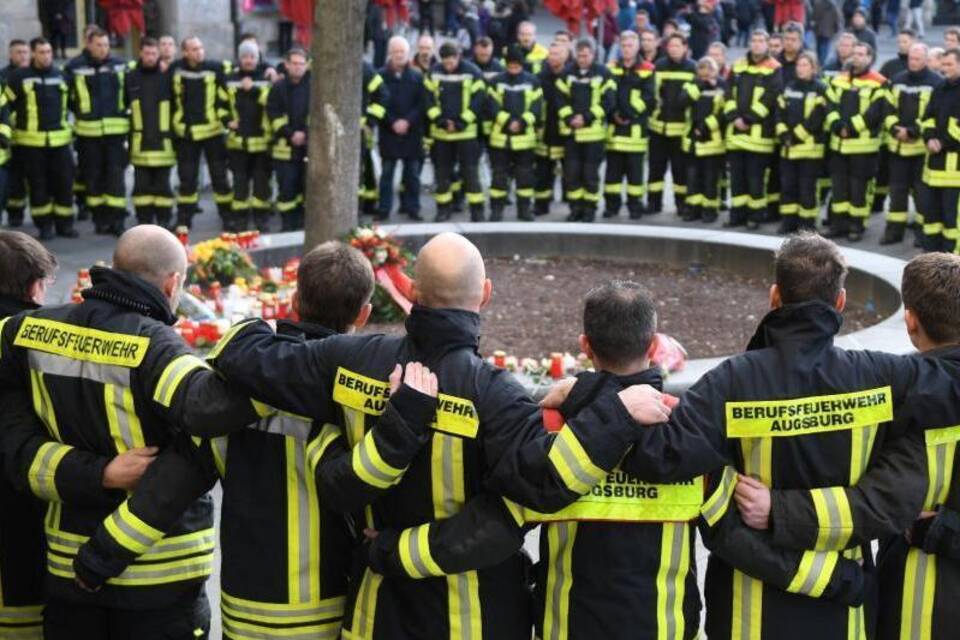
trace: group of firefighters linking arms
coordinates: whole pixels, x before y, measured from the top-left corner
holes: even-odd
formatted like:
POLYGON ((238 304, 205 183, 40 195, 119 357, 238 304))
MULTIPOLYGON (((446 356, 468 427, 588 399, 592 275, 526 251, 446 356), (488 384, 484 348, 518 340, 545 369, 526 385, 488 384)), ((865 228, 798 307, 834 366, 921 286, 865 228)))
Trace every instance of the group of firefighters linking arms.
POLYGON ((0 526, 0 636, 15 638, 202 638, 210 632, 204 583, 212 570, 216 537, 209 488, 222 483, 220 604, 225 638, 293 638, 503 640, 613 639, 691 640, 701 632, 694 529, 712 552, 706 569, 706 629, 710 638, 746 640, 952 639, 960 622, 960 497, 955 459, 960 432, 960 256, 926 253, 907 264, 902 283, 906 330, 919 353, 903 356, 834 347, 847 297, 845 260, 830 241, 807 231, 787 238, 776 257, 770 307, 746 349, 710 370, 678 400, 666 395, 648 354, 657 325, 657 302, 637 283, 611 280, 585 294, 581 346, 596 368, 554 388, 540 407, 511 374, 479 356, 480 314, 493 292, 479 250, 461 235, 442 233, 423 246, 416 263, 414 306, 403 335, 354 334, 368 319, 374 280, 369 263, 353 247, 326 242, 303 256, 295 301, 299 322, 236 324, 203 360, 171 328, 187 262, 181 244, 158 225, 140 225, 120 237, 111 268, 95 267, 80 304, 39 307, 56 260, 35 240, 19 232, 0 232, 3 315, 0 325, 0 444, 5 475, 0 526), (540 527, 540 560, 533 567, 521 544, 532 528, 540 527))

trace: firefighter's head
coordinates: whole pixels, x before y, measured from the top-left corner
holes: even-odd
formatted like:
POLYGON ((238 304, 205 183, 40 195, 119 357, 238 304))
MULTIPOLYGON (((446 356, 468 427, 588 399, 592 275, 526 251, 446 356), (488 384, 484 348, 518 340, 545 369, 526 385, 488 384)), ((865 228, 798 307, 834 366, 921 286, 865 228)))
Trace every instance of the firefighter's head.
POLYGON ((856 73, 862 73, 870 69, 873 63, 874 57, 874 50, 868 43, 859 42, 854 46, 851 58, 852 70, 856 73))
POLYGON ((716 80, 719 72, 719 68, 715 60, 709 56, 705 56, 698 61, 696 69, 698 79, 699 79, 705 82, 714 83, 716 80))
POLYGON ((415 269, 415 280, 413 286, 413 301, 426 307, 456 309, 478 312, 488 303, 492 294, 492 282, 487 279, 483 259, 477 247, 464 237, 455 233, 448 232, 439 234, 426 243, 418 254, 415 269))
POLYGON ((554 38, 553 42, 562 44, 567 49, 567 57, 568 59, 572 50, 573 37, 570 31, 564 30, 559 30, 554 34, 554 38))
POLYGON ((140 46, 139 60, 142 67, 148 69, 156 68, 159 62, 160 56, 160 52, 157 40, 151 37, 145 37, 141 39, 140 46))
POLYGON ((27 234, 17 231, 1 230, 0 235, 0 288, 0 295, 12 298, 19 301, 43 305, 48 286, 52 284, 58 267, 56 257, 39 242, 27 234))
POLYGON ((916 73, 921 72, 926 69, 929 52, 929 48, 926 44, 917 42, 910 46, 907 56, 907 64, 909 71, 916 73))
POLYGON ((565 66, 569 59, 569 45, 555 40, 550 46, 547 61, 550 68, 554 73, 559 73, 565 66))
POLYGON ((960 50, 956 49, 950 49, 941 55, 940 66, 940 70, 945 79, 952 82, 960 79, 960 50))
POLYGON ((650 350, 657 327, 657 316, 656 305, 650 293, 643 287, 635 282, 614 280, 596 287, 589 292, 584 300, 583 331, 579 338, 580 348, 593 362, 597 369, 624 375, 636 373, 649 367, 650 350))
POLYGON ((38 37, 30 40, 31 59, 31 63, 34 68, 42 70, 50 68, 53 63, 53 50, 51 45, 47 39, 42 37, 38 37))
POLYGON ((758 29, 752 32, 750 43, 750 53, 753 57, 758 58, 764 57, 770 53, 770 36, 764 29, 758 29))
POLYGON ((170 310, 175 312, 178 307, 187 268, 187 258, 184 246, 171 232, 157 225, 138 225, 128 230, 119 238, 113 254, 113 268, 118 271, 135 276, 157 288, 167 300, 170 310))
POLYGON ((770 290, 770 306, 775 309, 785 305, 818 301, 832 306, 842 312, 846 303, 846 293, 844 286, 847 270, 846 261, 834 243, 812 232, 804 232, 788 237, 781 246, 775 257, 775 281, 770 290))
POLYGON ((784 49, 783 36, 777 32, 768 36, 767 54, 774 57, 780 56, 784 49))
POLYGON ((852 56, 853 48, 857 41, 857 38, 852 33, 846 32, 838 37, 835 45, 836 57, 842 63, 847 61, 852 56))
POLYGON ((812 53, 806 52, 801 52, 797 57, 795 70, 797 78, 802 81, 812 81, 816 76, 818 68, 817 62, 815 57, 812 53))
POLYGON ((517 40, 521 46, 528 50, 534 46, 536 42, 536 27, 531 21, 522 21, 517 28, 517 40))
POLYGON ((19 39, 10 40, 8 50, 9 64, 16 68, 23 68, 29 66, 30 62, 30 48, 25 40, 19 39))
POLYGON ((592 66, 595 60, 596 48, 594 41, 590 38, 582 38, 577 41, 575 49, 575 54, 577 66, 581 69, 585 70, 592 66))
POLYGON ((636 61, 640 50, 640 40, 638 34, 633 31, 628 30, 620 33, 620 47, 622 56, 624 60, 632 63, 636 61))
POLYGON ((525 57, 524 53, 519 45, 510 45, 507 49, 505 57, 506 70, 511 75, 516 76, 523 72, 523 68, 525 57))
POLYGON ((905 312, 905 322, 911 341, 918 350, 925 351, 944 345, 960 344, 960 255, 936 252, 920 255, 911 260, 905 268, 902 277, 901 291, 905 312))
POLYGON ((177 50, 176 41, 172 35, 163 35, 158 39, 160 55, 160 59, 168 63, 172 62, 175 59, 177 50))
POLYGON ((255 70, 259 62, 260 54, 259 48, 255 41, 247 40, 241 42, 238 48, 238 59, 241 70, 250 72, 255 70))
POLYGON ((287 52, 285 59, 286 77, 295 84, 301 81, 306 73, 308 65, 308 59, 306 51, 302 48, 298 47, 294 47, 287 52))
POLYGON ((713 59, 717 64, 718 70, 722 70, 726 66, 727 46, 720 42, 715 42, 710 45, 707 51, 707 55, 713 59))
POLYGON ((292 301, 294 308, 301 320, 317 324, 339 333, 349 333, 363 327, 369 318, 372 308, 370 301, 374 288, 374 274, 369 261, 359 250, 342 242, 330 241, 319 245, 303 256, 298 270, 297 289, 292 301))
POLYGON ((493 41, 488 37, 484 36, 477 39, 473 49, 474 59, 478 64, 485 64, 489 63, 493 56, 493 41))
POLYGON ((796 56, 803 49, 804 29, 800 23, 796 22, 789 22, 784 27, 782 32, 783 46, 784 53, 792 58, 796 56))
POLYGON ((202 42, 197 36, 191 36, 184 39, 181 44, 181 51, 183 59, 191 66, 199 66, 205 59, 205 50, 202 42))
POLYGON ((458 45, 452 42, 447 42, 440 46, 439 55, 441 60, 441 64, 444 70, 448 73, 453 73, 458 67, 460 63, 460 49, 458 45))
POLYGON ((657 54, 660 42, 656 31, 652 28, 647 28, 640 32, 641 47, 645 55, 649 57, 657 54))
POLYGON ((86 33, 86 50, 91 59, 98 61, 102 61, 108 57, 110 50, 109 34, 101 28, 97 27, 89 29, 86 33))
POLYGON ((916 41, 916 36, 914 31, 910 29, 904 28, 900 30, 897 36, 898 55, 908 55, 911 47, 916 41))
POLYGON ((685 37, 679 33, 674 33, 666 37, 666 43, 665 47, 668 58, 674 63, 678 63, 685 59, 687 55, 687 42, 685 37))

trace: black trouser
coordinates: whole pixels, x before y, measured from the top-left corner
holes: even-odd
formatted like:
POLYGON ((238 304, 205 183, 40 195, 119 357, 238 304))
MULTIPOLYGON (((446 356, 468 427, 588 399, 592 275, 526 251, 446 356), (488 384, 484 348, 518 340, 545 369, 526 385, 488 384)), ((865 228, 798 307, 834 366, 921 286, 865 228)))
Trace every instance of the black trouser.
POLYGON ((641 212, 641 203, 644 193, 644 174, 645 154, 641 152, 629 152, 608 150, 606 154, 606 169, 604 195, 606 211, 607 215, 614 215, 619 212, 622 202, 622 183, 626 178, 627 204, 629 212, 634 215, 641 212))
POLYGON ((887 224, 904 226, 908 223, 909 203, 909 198, 912 194, 914 201, 914 208, 918 211, 917 216, 918 225, 923 223, 922 216, 919 210, 919 196, 923 187, 922 177, 925 155, 907 156, 902 156, 889 152, 887 156, 889 163, 889 208, 886 218, 887 224))
POLYGON ((682 137, 667 137, 651 132, 649 146, 648 202, 651 212, 657 212, 662 210, 663 195, 665 187, 665 175, 669 164, 671 174, 673 193, 678 209, 686 196, 686 188, 685 184, 686 172, 685 166, 686 156, 683 150, 682 137))
POLYGON ((951 253, 957 252, 958 228, 958 206, 960 206, 960 188, 944 187, 934 187, 924 184, 921 193, 921 209, 924 219, 923 229, 924 237, 923 248, 928 251, 941 251, 951 253))
POLYGON ((876 176, 878 153, 860 154, 847 154, 833 153, 831 157, 830 171, 832 188, 831 225, 839 222, 842 230, 862 231, 870 212, 871 204, 869 197, 871 180, 876 176))
POLYGON ((225 221, 225 227, 234 231, 242 231, 250 228, 250 212, 254 214, 257 228, 269 225, 272 191, 270 182, 272 167, 272 162, 268 152, 251 152, 240 150, 230 150, 229 158, 233 181, 232 218, 229 222, 225 221))
POLYGON ((816 222, 819 212, 819 204, 817 187, 821 172, 822 159, 795 159, 779 158, 780 170, 780 182, 781 190, 779 212, 786 220, 790 220, 790 226, 794 229, 801 228, 812 229, 816 226, 816 222))
POLYGON ((518 213, 529 211, 534 194, 534 153, 532 149, 520 150, 501 149, 490 147, 488 149, 492 173, 491 184, 489 191, 490 195, 491 211, 496 215, 502 212, 508 196, 511 178, 516 180, 516 199, 518 213))
POLYGON ((600 166, 604 159, 605 141, 585 142, 576 142, 572 136, 567 141, 565 147, 564 173, 566 196, 572 207, 588 213, 595 212, 600 196, 600 166))
POLYGON ((454 196, 452 189, 455 167, 459 166, 459 174, 464 183, 466 198, 472 213, 483 211, 484 197, 479 175, 479 163, 481 152, 480 142, 476 139, 454 141, 434 140, 431 151, 435 175, 435 198, 438 208, 438 213, 449 213, 454 196))
POLYGON ((779 161, 779 148, 775 147, 774 153, 770 155, 770 166, 767 177, 765 198, 767 205, 767 221, 774 221, 778 219, 780 215, 781 187, 781 177, 780 172, 781 164, 779 161))
POLYGON ((31 216, 39 229, 52 224, 56 221, 72 224, 74 210, 73 205, 72 186, 75 169, 72 150, 68 144, 57 147, 20 147, 20 155, 24 164, 28 185, 31 216))
POLYGON ((171 167, 134 166, 133 202, 136 212, 137 221, 141 224, 158 224, 162 226, 169 226, 171 220, 174 201, 170 180, 171 167))
POLYGON ((759 223, 765 221, 767 208, 766 189, 769 169, 773 159, 772 154, 760 153, 736 150, 728 152, 731 196, 730 221, 732 225, 741 225, 749 219, 759 223))
POLYGON ((376 214, 377 197, 378 199, 377 183, 371 147, 366 142, 362 145, 360 157, 360 173, 361 181, 360 188, 358 193, 362 212, 368 214, 376 214))
MULTIPOLYGON (((545 155, 537 154, 535 158, 535 200, 538 213, 543 214, 548 213, 550 205, 553 201, 554 197, 558 161, 561 165, 560 172, 562 176, 563 147, 548 147, 545 155)), ((566 194, 565 189, 562 185, 562 193, 566 194)))
POLYGON ((878 157, 878 170, 874 182, 872 196, 871 208, 872 212, 878 213, 883 211, 885 200, 890 191, 890 187, 893 180, 892 173, 892 168, 889 163, 894 154, 890 153, 885 147, 881 147, 878 157))
POLYGON ((115 225, 122 225, 126 212, 126 203, 124 173, 127 162, 125 146, 125 135, 110 135, 99 137, 77 137, 75 144, 80 159, 79 171, 86 190, 84 202, 92 214, 96 228, 102 230, 115 225))
POLYGON ((304 225, 304 212, 306 165, 302 158, 296 156, 291 160, 274 160, 278 188, 277 207, 281 217, 282 231, 302 229, 304 225))
POLYGON ((707 221, 714 221, 717 217, 720 205, 720 180, 725 164, 725 159, 723 155, 715 155, 698 157, 692 154, 687 157, 687 177, 686 181, 687 191, 685 199, 686 216, 689 220, 698 217, 703 218, 707 221))
POLYGON ((224 136, 219 135, 200 141, 182 139, 176 140, 176 150, 179 182, 178 207, 178 223, 189 225, 192 217, 198 211, 199 193, 198 187, 201 155, 206 158, 214 193, 214 198, 222 220, 230 212, 231 190, 227 174, 227 153, 224 136))
POLYGON ((157 609, 135 610, 111 609, 88 604, 77 604, 54 599, 47 603, 44 613, 44 640, 170 640, 205 640, 210 634, 210 607, 205 593, 201 590, 198 595, 185 598, 171 606, 157 609))
POLYGON ((27 203, 27 186, 25 160, 23 156, 22 147, 14 145, 11 150, 11 158, 7 166, 9 172, 5 206, 8 213, 8 222, 10 226, 18 226, 22 224, 27 203))

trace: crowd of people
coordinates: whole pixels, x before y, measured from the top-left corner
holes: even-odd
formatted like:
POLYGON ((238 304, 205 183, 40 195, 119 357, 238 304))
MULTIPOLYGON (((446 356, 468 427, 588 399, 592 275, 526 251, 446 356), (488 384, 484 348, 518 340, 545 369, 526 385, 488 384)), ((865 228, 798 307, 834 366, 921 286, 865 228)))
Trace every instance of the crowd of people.
POLYGON ((959 617, 952 600, 960 588, 960 466, 953 464, 960 431, 960 256, 935 251, 912 259, 903 272, 904 327, 918 353, 906 357, 834 347, 847 297, 845 260, 833 242, 809 231, 789 236, 775 256, 769 308, 745 352, 722 361, 678 399, 663 393, 661 371, 649 362, 659 303, 640 284, 612 279, 585 293, 580 344, 595 369, 557 384, 538 406, 515 377, 479 356, 480 312, 493 293, 480 251, 463 236, 444 232, 426 243, 416 258, 415 305, 402 335, 354 334, 369 318, 374 278, 368 259, 349 245, 331 241, 306 252, 299 266, 295 320, 240 322, 201 360, 172 328, 187 264, 184 248, 170 231, 140 224, 119 237, 111 267, 96 266, 78 304, 41 306, 58 261, 40 242, 19 231, 0 231, 0 506, 0 637, 55 640, 185 640, 209 637, 211 613, 203 585, 212 572, 217 538, 209 490, 220 481, 220 604, 224 637, 239 640, 272 638, 474 640, 591 639, 691 640, 700 636, 702 601, 709 638, 738 640, 951 638, 959 617), (696 530, 710 551, 703 597, 697 585, 696 530), (526 533, 539 526, 539 561, 533 565, 522 547, 526 533))

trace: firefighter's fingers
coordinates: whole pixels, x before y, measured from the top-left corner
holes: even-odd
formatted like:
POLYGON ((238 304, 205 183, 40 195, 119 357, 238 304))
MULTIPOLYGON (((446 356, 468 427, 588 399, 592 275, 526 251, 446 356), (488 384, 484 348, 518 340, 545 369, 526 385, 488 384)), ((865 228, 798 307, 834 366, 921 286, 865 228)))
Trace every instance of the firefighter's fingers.
POLYGON ((648 385, 634 385, 618 393, 619 397, 624 406, 636 422, 642 425, 653 425, 663 423, 669 418, 671 410, 663 401, 662 393, 648 385))
POLYGON ((576 378, 571 377, 560 381, 554 384, 543 399, 539 402, 541 407, 549 409, 559 409, 569 394, 576 383, 576 378))
POLYGON ((397 364, 392 372, 389 377, 390 391, 391 395, 397 392, 400 386, 403 369, 402 365, 397 364))

